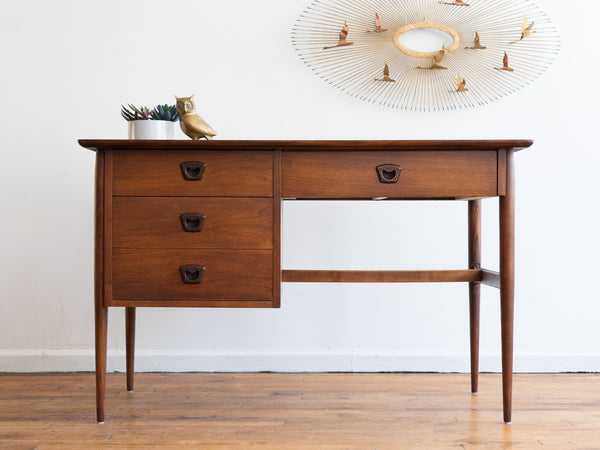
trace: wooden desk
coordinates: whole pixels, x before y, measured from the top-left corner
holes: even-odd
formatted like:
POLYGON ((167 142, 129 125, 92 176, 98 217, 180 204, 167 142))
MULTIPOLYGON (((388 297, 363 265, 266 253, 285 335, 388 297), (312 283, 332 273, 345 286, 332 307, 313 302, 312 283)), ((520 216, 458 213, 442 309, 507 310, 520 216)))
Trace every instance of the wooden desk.
POLYGON ((82 146, 96 151, 95 296, 97 420, 104 422, 107 322, 108 307, 126 307, 127 390, 132 391, 136 307, 167 307, 276 308, 280 306, 280 283, 285 282, 469 282, 471 348, 471 388, 477 393, 480 284, 486 284, 501 289, 503 397, 504 422, 511 422, 514 282, 514 152, 533 145, 527 140, 461 141, 171 141, 79 140, 82 146), (445 271, 338 271, 280 270, 281 205, 283 199, 430 199, 468 200, 469 268, 445 271), (480 253, 481 198, 500 197, 500 273, 482 269, 480 253))

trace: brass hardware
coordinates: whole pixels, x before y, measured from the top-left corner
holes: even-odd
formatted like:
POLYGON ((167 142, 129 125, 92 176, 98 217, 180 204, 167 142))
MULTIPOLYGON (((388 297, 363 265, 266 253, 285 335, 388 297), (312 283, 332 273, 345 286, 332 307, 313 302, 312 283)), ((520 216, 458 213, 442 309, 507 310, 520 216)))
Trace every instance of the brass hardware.
POLYGON ((401 166, 393 164, 385 164, 377 166, 376 170, 380 182, 386 184, 393 184, 398 182, 402 170, 401 166))
POLYGON ((180 219, 182 227, 185 232, 198 232, 202 231, 206 218, 205 214, 197 213, 186 213, 180 215, 180 219))
POLYGON ((184 265, 179 268, 182 280, 185 284, 201 284, 206 270, 206 266, 195 265, 184 265))
POLYGON ((188 161, 180 164, 181 171, 184 179, 190 181, 197 181, 202 180, 206 167, 206 163, 195 161, 188 161))

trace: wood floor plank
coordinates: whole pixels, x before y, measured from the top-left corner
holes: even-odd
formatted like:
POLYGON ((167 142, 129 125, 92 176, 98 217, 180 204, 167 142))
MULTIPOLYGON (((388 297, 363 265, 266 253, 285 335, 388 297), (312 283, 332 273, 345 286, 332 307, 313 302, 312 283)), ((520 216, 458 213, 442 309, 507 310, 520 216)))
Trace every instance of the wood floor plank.
POLYGON ((480 376, 480 395, 470 395, 469 375, 405 374, 136 374, 136 391, 132 394, 125 392, 125 374, 109 374, 107 378, 107 414, 104 426, 95 423, 94 375, 89 374, 23 375, 0 375, 0 448, 70 449, 91 447, 166 448, 194 447, 205 449, 419 449, 478 448, 553 449, 600 449, 600 374, 514 375, 513 425, 502 424, 501 377, 495 374, 480 376))

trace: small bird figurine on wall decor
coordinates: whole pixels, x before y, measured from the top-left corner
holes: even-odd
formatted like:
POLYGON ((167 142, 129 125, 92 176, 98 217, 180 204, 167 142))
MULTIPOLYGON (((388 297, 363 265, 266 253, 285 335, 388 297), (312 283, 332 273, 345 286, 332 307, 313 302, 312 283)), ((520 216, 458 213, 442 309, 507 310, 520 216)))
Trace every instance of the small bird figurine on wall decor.
POLYGON ((176 108, 179 115, 180 126, 183 132, 189 137, 194 140, 197 140, 203 138, 210 140, 217 134, 209 124, 196 114, 193 95, 190 97, 184 97, 180 98, 176 96, 176 108))
POLYGON ((454 92, 465 92, 469 90, 466 87, 466 80, 460 77, 460 75, 457 75, 456 78, 456 82, 457 90, 454 92))
POLYGON ((390 77, 390 72, 389 67, 386 62, 384 67, 383 74, 383 78, 379 79, 375 79, 375 81, 388 82, 395 82, 395 80, 390 77))
POLYGON ((509 43, 509 45, 515 44, 525 39, 535 33, 537 32, 533 31, 534 23, 535 22, 531 22, 531 24, 528 24, 528 20, 526 14, 523 19, 523 21, 521 31, 521 37, 519 40, 512 42, 509 43))
POLYGON ((505 71, 512 72, 515 70, 510 67, 509 66, 509 61, 508 56, 506 52, 504 52, 503 65, 503 67, 501 68, 496 68, 497 70, 501 70, 505 71))
POLYGON ((442 66, 441 64, 443 59, 447 53, 446 49, 445 44, 444 44, 439 52, 437 52, 434 58, 434 61, 432 66, 428 67, 418 67, 419 69, 432 70, 447 70, 447 67, 442 66))
POLYGON ((449 2, 439 2, 442 4, 446 5, 463 6, 471 6, 462 0, 455 0, 455 1, 451 3, 449 2))
POLYGON ((465 49, 469 49, 474 50, 476 49, 483 50, 487 49, 487 47, 481 45, 480 41, 480 37, 478 33, 479 32, 475 32, 474 41, 474 46, 472 47, 465 47, 465 49))
POLYGON ((337 45, 322 48, 324 49, 322 50, 326 50, 334 48, 339 47, 349 46, 355 44, 352 42, 348 42, 347 39, 349 32, 349 27, 347 22, 346 20, 342 29, 339 34, 339 41, 337 45))
POLYGON ((382 27, 380 18, 378 14, 376 13, 375 23, 376 27, 375 33, 380 33, 388 31, 389 30, 382 27))

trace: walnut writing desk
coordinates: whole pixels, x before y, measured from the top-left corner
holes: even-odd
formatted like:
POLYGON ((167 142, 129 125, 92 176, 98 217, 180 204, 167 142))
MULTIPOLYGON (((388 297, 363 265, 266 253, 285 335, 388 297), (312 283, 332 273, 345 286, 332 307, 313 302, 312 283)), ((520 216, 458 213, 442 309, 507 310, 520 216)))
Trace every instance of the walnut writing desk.
POLYGON ((480 284, 500 288, 504 422, 511 422, 514 289, 514 151, 532 146, 532 140, 454 141, 177 141, 79 140, 82 146, 96 151, 95 304, 97 420, 104 421, 108 307, 126 307, 127 390, 132 391, 136 307, 167 307, 276 308, 280 306, 280 282, 469 282, 472 392, 478 392, 479 318, 480 284), (281 204, 283 199, 374 199, 468 200, 468 227, 469 265, 468 269, 439 271, 331 271, 285 270, 280 269, 281 204), (500 273, 480 268, 481 198, 500 197, 500 273))

